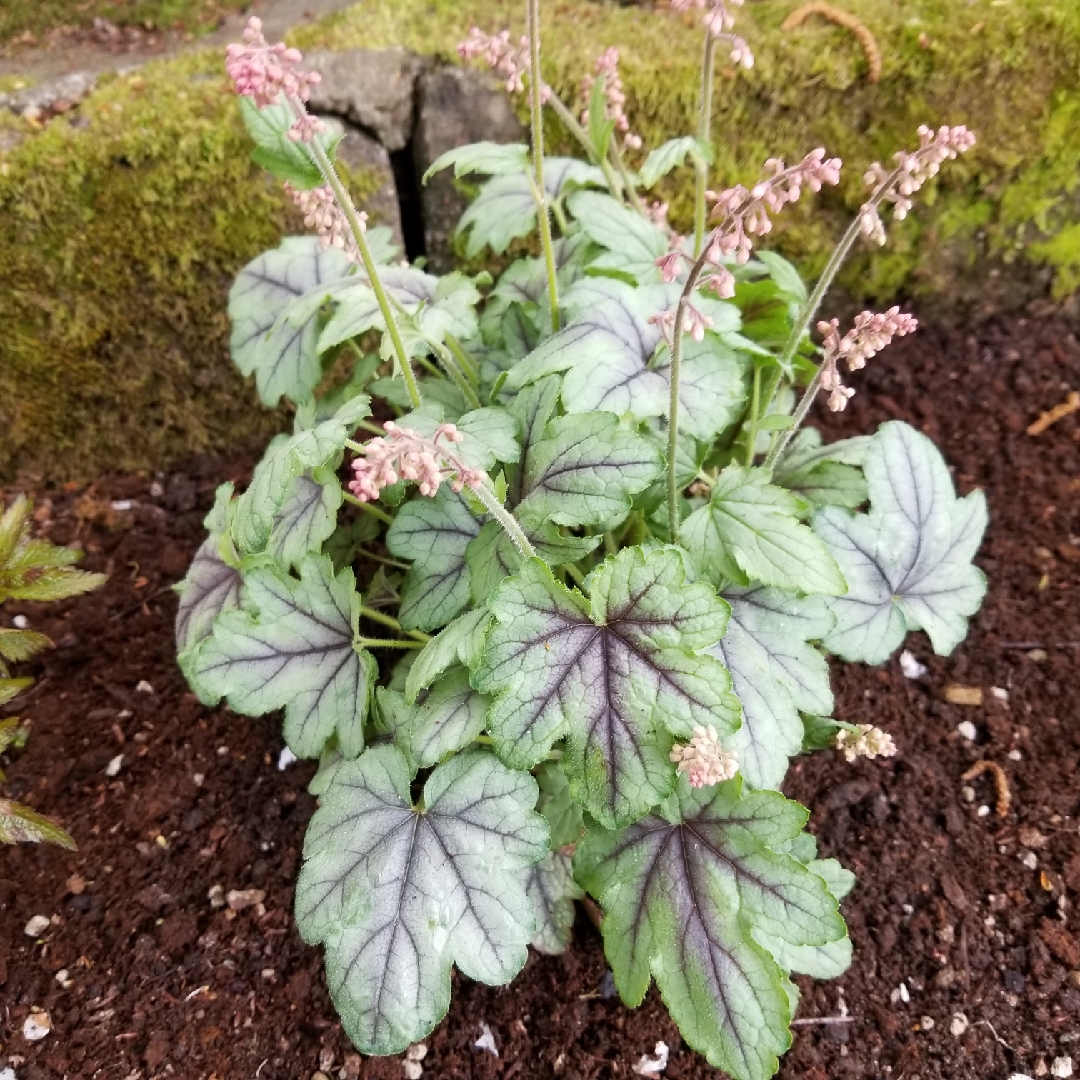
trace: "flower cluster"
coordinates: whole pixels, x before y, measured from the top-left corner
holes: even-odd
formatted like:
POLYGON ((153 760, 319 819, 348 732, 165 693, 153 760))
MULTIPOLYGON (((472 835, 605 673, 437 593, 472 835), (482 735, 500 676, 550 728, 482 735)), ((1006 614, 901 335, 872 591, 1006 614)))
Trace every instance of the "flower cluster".
MULTIPOLYGON (((335 201, 332 190, 326 185, 308 190, 299 190, 287 182, 283 186, 303 215, 305 227, 316 230, 323 248, 335 247, 343 252, 351 262, 358 262, 360 258, 359 251, 345 215, 335 201)), ((357 216, 363 232, 367 219, 367 214, 359 210, 357 216)))
POLYGON ((478 488, 484 483, 484 472, 468 466, 446 446, 439 443, 442 438, 451 445, 460 442, 464 436, 453 424, 440 425, 432 437, 425 437, 411 429, 398 427, 392 420, 384 423, 385 437, 377 437, 364 444, 364 458, 355 458, 351 465, 356 477, 347 486, 361 503, 377 499, 382 489, 401 480, 417 481, 421 495, 432 497, 437 493, 443 481, 449 480, 452 491, 459 492, 464 487, 478 488))
POLYGON ((828 404, 831 411, 842 411, 855 391, 843 385, 838 367, 839 360, 844 360, 850 372, 864 368, 866 360, 883 350, 893 338, 911 333, 917 328, 917 320, 895 306, 882 314, 865 311, 856 317, 853 327, 841 338, 838 319, 819 322, 817 328, 823 335, 824 355, 821 370, 821 387, 829 393, 828 404))
MULTIPOLYGON (((620 51, 614 47, 609 47, 598 59, 595 66, 596 75, 588 74, 583 79, 582 88, 584 96, 588 100, 597 76, 604 77, 604 92, 607 100, 606 111, 606 118, 615 122, 615 129, 624 135, 624 145, 632 150, 641 149, 642 138, 629 130, 629 119, 625 110, 626 97, 618 70, 620 51)), ((587 107, 582 113, 581 120, 583 125, 588 125, 589 119, 587 107)))
POLYGON ((859 756, 871 759, 878 757, 893 757, 897 752, 897 747, 891 736, 880 729, 868 724, 857 725, 858 735, 846 729, 839 729, 835 739, 835 748, 841 751, 848 762, 854 762, 859 756))
MULTIPOLYGON (((457 52, 466 62, 479 59, 506 80, 505 89, 511 93, 524 91, 523 77, 530 74, 530 42, 528 36, 522 35, 517 45, 511 43, 509 30, 504 30, 495 35, 490 35, 474 26, 466 39, 457 45, 457 52)), ((541 100, 546 103, 551 93, 550 87, 544 83, 541 87, 541 100)))
POLYGON ((873 192, 871 199, 860 208, 860 228, 864 236, 879 244, 885 244, 886 236, 878 208, 884 202, 892 203, 894 220, 903 220, 913 205, 911 196, 939 171, 942 163, 970 150, 976 143, 975 135, 963 125, 951 127, 943 125, 936 131, 924 125, 917 129, 921 145, 914 152, 901 151, 894 155, 894 167, 890 170, 875 161, 864 176, 865 183, 873 192))
POLYGON ((753 56, 745 40, 731 33, 735 20, 728 7, 741 7, 745 0, 671 0, 671 7, 677 11, 686 11, 692 9, 705 9, 703 22, 710 34, 716 38, 727 41, 732 45, 731 62, 748 69, 753 67, 754 61, 753 56))
POLYGON ((678 771, 685 774, 691 787, 696 788, 713 785, 733 778, 739 768, 735 754, 722 750, 714 725, 706 727, 699 725, 693 728, 691 741, 685 745, 675 744, 670 752, 669 759, 678 764, 678 771))

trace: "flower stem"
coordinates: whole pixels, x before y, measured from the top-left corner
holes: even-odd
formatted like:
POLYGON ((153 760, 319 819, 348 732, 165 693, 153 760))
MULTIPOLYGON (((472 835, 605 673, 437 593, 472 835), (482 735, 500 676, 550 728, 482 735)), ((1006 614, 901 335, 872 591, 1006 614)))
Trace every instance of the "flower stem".
POLYGON ((389 648, 412 649, 422 649, 426 643, 416 640, 407 641, 398 639, 375 639, 360 637, 356 639, 355 644, 363 648, 389 648))
POLYGON ((620 150, 613 135, 609 143, 611 155, 614 159, 624 186, 625 192, 632 208, 637 212, 645 217, 645 211, 635 189, 633 181, 620 150))
POLYGON ((470 488, 488 511, 502 526, 523 557, 528 558, 536 557, 536 553, 531 544, 513 515, 501 505, 494 491, 485 482, 470 488))
POLYGON ((358 554, 375 562, 397 569, 406 570, 410 570, 410 564, 397 560, 385 557, 370 551, 368 549, 358 546, 356 550, 358 554))
MULTIPOLYGON (((378 274, 377 267, 367 243, 363 227, 350 197, 344 187, 331 161, 316 136, 308 144, 320 171, 330 187, 348 223, 391 339, 397 361, 414 409, 421 406, 421 398, 397 324, 388 298, 378 274)), ((290 97, 289 102, 299 119, 307 114, 304 105, 297 99, 290 97)))
POLYGON ((749 420, 749 426, 745 464, 748 469, 753 466, 758 430, 761 389, 761 366, 755 359, 752 387, 752 395, 749 420))
POLYGON ((473 385, 478 387, 480 377, 478 368, 475 361, 452 334, 447 333, 445 339, 447 346, 453 354, 473 385))
POLYGON ((411 637, 419 641, 424 642, 431 640, 430 636, 420 631, 414 630, 405 631, 398 620, 375 609, 365 606, 360 606, 360 614, 369 619, 380 623, 398 631, 406 633, 411 637))
POLYGON ((371 515, 388 525, 394 524, 394 518, 379 508, 370 503, 363 502, 347 491, 342 491, 343 497, 346 502, 371 515))
POLYGON ((622 183, 608 159, 598 159, 594 148, 585 130, 562 100, 552 92, 547 103, 559 118, 567 129, 580 143, 589 157, 602 171, 610 191, 617 196, 622 196, 622 183))
POLYGON ((428 343, 433 348, 451 379, 473 409, 481 408, 482 404, 476 392, 460 369, 450 349, 441 343, 428 338, 428 343))
POLYGON ((792 423, 788 428, 779 433, 779 437, 772 446, 764 462, 764 468, 771 470, 777 465, 793 436, 805 419, 821 385, 821 369, 819 369, 807 387, 792 416, 792 423))
POLYGON ((692 294, 697 285, 707 260, 708 248, 704 247, 691 269, 687 280, 679 299, 674 322, 671 352, 669 409, 668 414, 668 451, 667 455, 669 527, 672 543, 679 543, 679 491, 676 466, 679 400, 679 380, 683 349, 685 313, 692 294))
POLYGON ((526 0, 530 56, 529 76, 531 108, 531 142, 533 158, 534 180, 541 240, 544 252, 547 271, 549 300, 551 309, 552 330, 558 331, 560 327, 556 267, 552 240, 550 216, 543 172, 543 120, 542 81, 540 75, 540 35, 539 0, 526 0))
MULTIPOLYGON (((711 120, 715 59, 716 38, 706 30, 703 59, 698 136, 707 142, 711 142, 711 120)), ((708 180, 708 163, 695 157, 695 199, 694 256, 700 255, 704 241, 706 218, 706 192, 708 180)))

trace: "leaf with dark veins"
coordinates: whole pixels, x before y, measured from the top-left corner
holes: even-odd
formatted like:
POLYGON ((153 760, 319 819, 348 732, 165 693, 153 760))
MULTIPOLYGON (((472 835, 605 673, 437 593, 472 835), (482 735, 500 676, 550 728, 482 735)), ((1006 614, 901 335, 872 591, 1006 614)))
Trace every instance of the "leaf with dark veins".
POLYGON ((632 547, 610 557, 589 576, 589 598, 558 583, 540 560, 528 560, 519 575, 504 582, 488 606, 495 618, 473 683, 479 691, 498 695, 489 712, 487 726, 500 757, 513 768, 530 768, 543 759, 557 739, 567 738, 565 762, 574 798, 599 821, 615 826, 631 821, 670 792, 675 773, 668 757, 673 734, 687 738, 696 724, 713 725, 725 736, 739 725, 739 711, 726 670, 718 661, 699 652, 719 640, 727 622, 727 607, 705 583, 686 583, 682 557, 672 548, 648 553, 632 547))
POLYGON ((276 518, 267 545, 267 552, 284 567, 297 567, 307 554, 321 552, 323 545, 336 528, 337 515, 343 500, 341 485, 332 469, 321 467, 296 477, 276 518))
POLYGON ((457 665, 436 682, 421 704, 409 707, 401 695, 405 720, 395 733, 395 741, 418 768, 429 768, 437 764, 448 754, 468 746, 483 729, 489 700, 471 688, 468 669, 457 665))
POLYGON ((603 903, 605 951, 624 1002, 639 1005, 653 976, 686 1042, 737 1080, 764 1080, 777 1070, 777 1056, 789 1046, 790 1007, 780 967, 752 937, 760 931, 792 946, 823 945, 846 937, 844 924, 824 881, 792 857, 773 850, 799 834, 809 814, 774 791, 743 794, 740 777, 715 787, 692 790, 681 778, 675 793, 653 814, 616 833, 593 825, 577 848, 574 863, 576 878, 603 903))
POLYGON ((557 955, 566 951, 571 939, 575 912, 574 901, 586 895, 573 879, 572 856, 564 851, 548 851, 546 856, 530 868, 527 884, 527 892, 534 909, 536 924, 536 932, 530 944, 539 952, 548 955, 557 955))
POLYGON ((318 757, 332 736, 346 757, 355 757, 364 747, 362 726, 368 710, 371 689, 377 670, 373 657, 353 645, 359 614, 359 601, 351 568, 334 575, 329 557, 310 555, 300 564, 299 581, 272 564, 259 565, 245 572, 242 594, 243 610, 225 612, 215 620, 212 635, 196 650, 186 672, 201 700, 214 705, 224 696, 235 710, 250 716, 285 708, 285 740, 297 757, 318 757))
POLYGON ((830 632, 835 622, 823 597, 808 597, 772 588, 743 589, 731 585, 721 593, 731 606, 732 614, 725 637, 710 651, 730 670, 734 690, 743 707, 743 726, 727 741, 727 747, 736 753, 742 775, 753 788, 778 788, 786 773, 789 759, 801 751, 805 731, 800 712, 829 716, 834 706, 827 664, 823 655, 808 642, 821 640, 830 632))
POLYGON ((413 560, 404 582, 399 618, 404 628, 431 631, 450 622, 466 607, 470 598, 469 572, 465 556, 470 541, 479 534, 481 526, 460 495, 453 492, 447 483, 433 498, 416 496, 401 508, 386 536, 387 547, 395 557, 413 560))
POLYGON ((254 374, 261 402, 268 406, 276 405, 283 395, 298 403, 309 398, 323 376, 319 358, 317 313, 320 301, 330 288, 344 281, 351 271, 351 264, 339 249, 322 247, 317 236, 286 237, 278 248, 263 253, 241 270, 229 294, 228 309, 233 324, 230 345, 233 360, 244 375, 254 374), (304 304, 304 319, 294 322, 287 317, 290 304, 304 304))
POLYGON ((474 980, 497 986, 507 982, 523 967, 534 928, 533 909, 525 890, 528 867, 546 855, 549 830, 543 818, 533 812, 538 786, 529 774, 511 772, 486 751, 461 754, 436 768, 425 784, 421 807, 414 807, 410 795, 411 772, 403 755, 395 747, 377 747, 337 770, 308 829, 304 848, 305 864, 297 885, 296 919, 305 942, 325 945, 328 986, 349 1037, 363 1054, 394 1055, 424 1037, 446 1013, 450 998, 450 975, 453 964, 474 980))
POLYGON ((849 586, 847 594, 829 601, 837 625, 824 641, 825 647, 846 660, 883 663, 902 642, 908 630, 922 629, 927 633, 937 654, 948 655, 967 633, 968 618, 978 610, 986 590, 985 576, 972 562, 987 524, 986 500, 980 490, 958 500, 943 456, 928 438, 900 421, 883 424, 866 450, 864 471, 870 488, 870 514, 855 514, 829 506, 815 513, 812 526, 837 560, 849 586))

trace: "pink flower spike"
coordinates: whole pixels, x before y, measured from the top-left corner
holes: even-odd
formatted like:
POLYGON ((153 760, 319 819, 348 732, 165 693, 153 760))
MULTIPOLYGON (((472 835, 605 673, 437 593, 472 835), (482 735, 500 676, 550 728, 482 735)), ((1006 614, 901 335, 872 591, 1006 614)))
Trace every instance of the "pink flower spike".
POLYGON ((385 436, 376 437, 364 444, 364 457, 354 459, 351 466, 355 475, 348 485, 350 491, 361 503, 377 499, 382 489, 403 480, 417 482, 422 495, 433 498, 444 481, 449 481, 452 491, 459 492, 466 486, 477 488, 484 484, 485 473, 468 465, 439 441, 443 439, 451 445, 461 442, 463 435, 453 424, 441 424, 430 438, 422 436, 412 429, 400 427, 391 420, 384 424, 385 436))
POLYGON ((843 411, 855 391, 843 385, 837 363, 843 358, 851 372, 865 367, 865 362, 886 347, 894 337, 905 336, 917 328, 917 320, 894 306, 881 315, 866 311, 856 317, 853 328, 841 337, 838 330, 839 324, 837 319, 819 322, 816 329, 823 335, 824 354, 820 371, 821 387, 829 393, 828 407, 834 412, 843 411))
POLYGON ((715 727, 698 725, 693 728, 691 740, 685 745, 675 744, 669 754, 669 759, 677 764, 678 771, 686 775, 689 784, 692 788, 709 787, 733 778, 738 771, 738 762, 734 753, 722 749, 715 727))
POLYGON ((231 43, 226 48, 226 69, 237 94, 250 97, 259 108, 275 104, 281 94, 297 102, 306 102, 310 96, 310 88, 322 81, 318 73, 302 71, 299 67, 302 57, 299 51, 279 43, 271 46, 262 35, 262 21, 252 15, 243 33, 243 44, 231 43))
POLYGON ((679 251, 671 251, 656 260, 656 265, 660 268, 663 283, 672 283, 681 276, 684 257, 679 251))

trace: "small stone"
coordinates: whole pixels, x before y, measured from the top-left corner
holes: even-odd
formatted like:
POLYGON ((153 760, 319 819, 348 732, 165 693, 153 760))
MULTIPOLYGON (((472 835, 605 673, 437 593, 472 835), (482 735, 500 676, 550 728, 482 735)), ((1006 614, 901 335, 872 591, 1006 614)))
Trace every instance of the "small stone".
POLYGON ((982 688, 955 684, 948 684, 945 689, 944 695, 947 702, 951 704, 973 707, 981 705, 983 700, 982 688))
POLYGON ((1038 864, 1038 859, 1034 852, 1030 851, 1026 851, 1020 858, 1021 863, 1029 870, 1035 870, 1038 864))
POLYGON ((1027 652, 1027 657, 1034 662, 1038 663, 1047 661, 1048 655, 1045 649, 1036 648, 1027 652))
POLYGON ((21 630, 25 630, 29 628, 29 619, 24 615, 19 614, 13 617, 12 621, 14 628, 21 630))
POLYGON ((132 500, 115 500, 110 503, 112 511, 123 512, 130 511, 133 506, 132 500))
POLYGON ((298 760, 295 754, 286 745, 280 752, 277 763, 277 771, 282 772, 289 766, 298 760))
POLYGON ((1008 1080, 1033 1080, 1028 1074, 1015 1073, 1011 1074, 1008 1080))
POLYGON ((970 721, 963 721, 957 727, 959 734, 964 738, 970 741, 974 741, 978 735, 977 727, 970 721))
POLYGON ((136 692, 152 694, 154 691, 152 686, 147 680, 140 680, 135 688, 136 692))
POLYGON ((416 1061, 407 1060, 403 1062, 403 1072, 406 1080, 420 1080, 423 1074, 423 1068, 420 1062, 416 1061))
POLYGON ((201 787, 205 780, 205 774, 201 773, 193 773, 192 779, 196 787, 201 787))
POLYGON ((225 906, 226 902, 224 890, 220 884, 215 884, 208 890, 208 899, 212 908, 217 909, 225 906))
POLYGON ((1036 1077, 1045 1077, 1049 1072, 1049 1067, 1044 1058, 1039 1058, 1036 1064, 1034 1072, 1036 1077))
POLYGON ((408 1047, 405 1053, 406 1060, 418 1062, 423 1060, 427 1054, 427 1046, 423 1043, 416 1043, 408 1047))
POLYGON ((124 754, 119 754, 109 760, 104 772, 107 777, 114 777, 118 775, 123 764, 124 754))
POLYGON ((935 1022, 933 1018, 929 1016, 923 1016, 920 1020, 920 1026, 923 1031, 931 1031, 935 1026, 935 1022))
POLYGON ((968 802, 973 802, 975 798, 976 793, 973 787, 965 785, 961 790, 962 797, 968 802))
POLYGON ((480 1025, 481 1035, 473 1044, 475 1048, 488 1052, 498 1059, 499 1053, 494 1036, 488 1024, 483 1023, 480 1025))
POLYGON ((1008 703, 1009 698, 1008 691, 1003 688, 994 686, 990 688, 991 695, 997 700, 1008 703))
POLYGON ((25 1040, 32 1042, 36 1042, 45 1038, 51 1030, 51 1021, 47 1012, 40 1010, 36 1010, 31 1012, 24 1022, 22 1028, 22 1034, 25 1040))
POLYGON ((26 924, 24 928, 24 934, 29 937, 36 938, 45 932, 50 927, 50 920, 47 916, 41 915, 34 915, 26 924))
POLYGON ((987 805, 983 805, 978 808, 977 814, 980 818, 989 816, 990 812, 990 807, 987 805))
POLYGON ((218 747, 216 751, 218 757, 227 757, 229 753, 229 748, 223 745, 218 747))
POLYGON ((226 895, 226 901, 229 908, 235 911, 244 910, 249 907, 260 905, 265 899, 265 890, 257 889, 249 889, 245 890, 230 890, 226 895))
POLYGON ((1048 846, 1049 842, 1049 838, 1031 826, 1023 825, 1018 829, 1018 837, 1021 844, 1025 847, 1035 850, 1040 850, 1048 846))
POLYGON ((1056 1078, 1070 1078, 1073 1074, 1073 1062, 1071 1056, 1063 1056, 1054 1059, 1050 1071, 1052 1076, 1056 1078))
POLYGON ((669 1048, 665 1042, 661 1041, 655 1045, 652 1058, 644 1053, 633 1067, 633 1073, 644 1076, 654 1076, 663 1073, 667 1066, 669 1058, 669 1048))
POLYGON ((276 973, 274 968, 266 968, 261 971, 261 978, 267 981, 272 981, 275 977, 276 973))
POLYGON ((54 977, 56 982, 64 989, 70 988, 74 981, 67 968, 63 968, 56 973, 54 977))
POLYGON ((1021 751, 1017 749, 1013 749, 1007 754, 1008 759, 1014 761, 1014 762, 1022 760, 1022 755, 1021 751))
POLYGON ((85 879, 79 874, 73 874, 66 880, 66 887, 69 893, 76 896, 80 895, 85 891, 86 885, 85 879))
POLYGON ((961 1037, 968 1030, 970 1023, 965 1014, 959 1012, 953 1014, 950 1024, 950 1033, 955 1037, 961 1037))
POLYGON ((910 651, 904 650, 900 656, 900 665, 902 673, 906 678, 914 680, 926 675, 928 669, 921 663, 920 663, 910 651))

